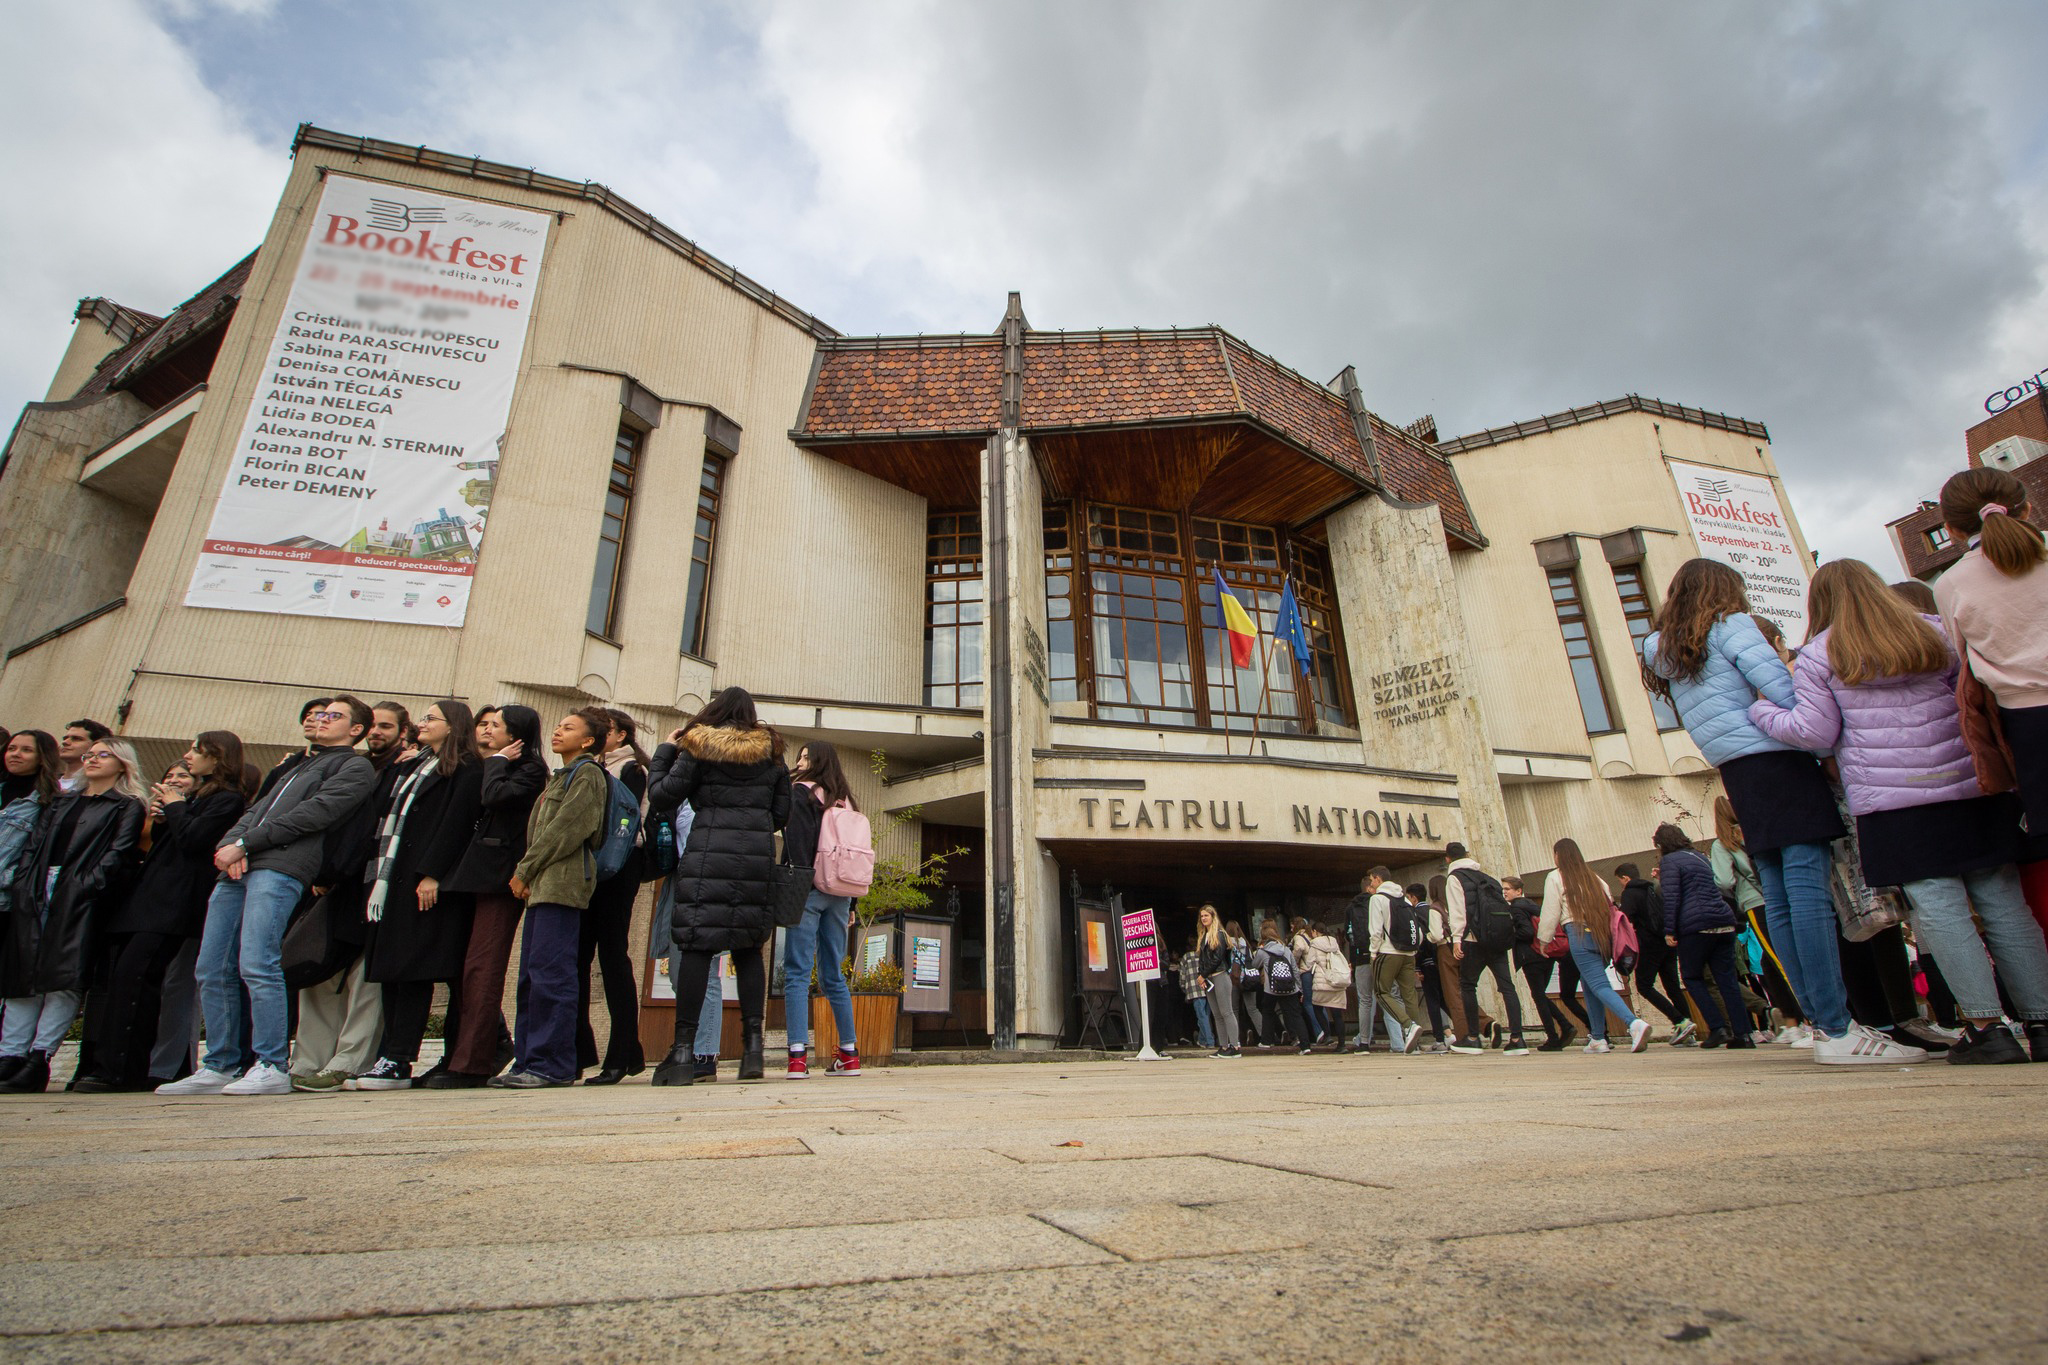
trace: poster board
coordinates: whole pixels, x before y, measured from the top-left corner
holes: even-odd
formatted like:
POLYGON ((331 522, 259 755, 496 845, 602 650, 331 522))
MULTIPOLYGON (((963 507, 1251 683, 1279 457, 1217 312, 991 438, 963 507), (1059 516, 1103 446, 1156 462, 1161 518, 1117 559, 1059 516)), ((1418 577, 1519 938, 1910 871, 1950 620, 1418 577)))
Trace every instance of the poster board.
POLYGON ((1085 993, 1117 993, 1121 987, 1116 955, 1116 926, 1108 905, 1101 902, 1083 900, 1076 902, 1076 953, 1078 989, 1085 993))
POLYGON ((1667 462, 1700 555, 1736 569, 1744 579, 1751 608, 1773 619, 1782 629, 1790 646, 1803 644, 1808 630, 1807 605, 1810 563, 1794 539, 1776 484, 1769 476, 1672 460, 1667 462))
POLYGON ((954 953, 954 924, 949 920, 928 920, 905 916, 903 923, 905 965, 902 1009, 903 1013, 949 1014, 953 1007, 954 953))
POLYGON ((401 185, 328 174, 218 495, 184 602, 193 607, 443 626, 462 626, 497 475, 500 452, 553 215, 401 185))

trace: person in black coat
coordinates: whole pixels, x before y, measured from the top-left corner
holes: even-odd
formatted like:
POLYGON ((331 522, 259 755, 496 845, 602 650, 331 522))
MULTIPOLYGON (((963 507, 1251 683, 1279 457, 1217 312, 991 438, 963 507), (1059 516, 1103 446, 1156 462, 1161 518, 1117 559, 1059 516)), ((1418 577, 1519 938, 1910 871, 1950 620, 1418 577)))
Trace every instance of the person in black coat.
POLYGON ((461 975, 469 943, 473 905, 470 894, 442 890, 439 882, 453 872, 468 850, 481 809, 482 764, 476 750, 473 718, 466 704, 445 698, 429 707, 418 723, 424 754, 420 763, 398 782, 390 809, 380 823, 367 903, 366 978, 383 986, 384 1028, 377 1062, 363 1075, 345 1082, 345 1088, 361 1090, 409 1089, 437 983, 449 983, 451 1000, 459 1000, 461 975))
POLYGON ((60 795, 41 817, 31 856, 22 859, 12 889, 4 949, 0 954, 0 994, 6 998, 4 1030, 0 1030, 0 1056, 23 1059, 0 1088, 10 1093, 40 1093, 48 1085, 50 1060, 78 1014, 100 919, 125 890, 143 826, 144 800, 134 749, 124 741, 108 738, 92 742, 82 761, 79 787, 60 795))
POLYGON ((526 851, 528 819, 549 778, 539 714, 528 706, 485 707, 476 721, 479 745, 483 752, 479 818, 469 845, 453 872, 441 881, 441 892, 469 894, 474 902, 472 932, 462 971, 460 1003, 449 1031, 448 1069, 423 1081, 428 1088, 462 1088, 482 1085, 501 1070, 509 1055, 510 1036, 503 1017, 502 1002, 511 949, 524 911, 524 903, 512 894, 508 883, 526 851))
POLYGON ((1663 904, 1657 883, 1641 876, 1639 867, 1634 862, 1617 865, 1615 875, 1623 881, 1616 903, 1629 920, 1639 942, 1639 955, 1633 978, 1637 990, 1674 1024, 1673 1044, 1684 1042, 1695 1031, 1686 996, 1680 984, 1677 955, 1668 948, 1663 904))
POLYGON ((95 1057, 72 1088, 89 1093, 151 1089, 150 1060, 155 1045, 165 972, 187 944, 202 936, 208 901, 218 877, 212 853, 247 808, 248 794, 243 787, 243 748, 238 735, 223 730, 200 733, 171 774, 153 787, 144 837, 149 847, 133 888, 106 922, 107 945, 98 1008, 88 1007, 88 1016, 97 1016, 95 1057))
MULTIPOLYGON (((759 723, 752 696, 735 686, 716 693, 701 712, 655 751, 649 795, 656 818, 667 818, 686 799, 696 814, 676 869, 672 937, 680 955, 675 997, 682 1006, 702 998, 713 957, 730 950, 737 978, 743 1031, 739 1079, 761 1077, 766 975, 761 949, 773 935, 774 833, 788 823, 792 797, 781 735, 759 723)), ((654 1084, 690 1084, 694 1077, 695 1011, 679 1006, 673 1051, 655 1072, 654 1084)))
MULTIPOLYGON (((580 925, 578 1063, 580 1069, 600 1063, 589 1018, 591 966, 594 958, 601 974, 610 1027, 601 1069, 587 1084, 613 1084, 646 1068, 639 1036, 638 989, 628 939, 643 868, 636 854, 618 874, 599 883, 580 925)), ((637 743, 637 723, 623 710, 605 708, 612 723, 601 760, 610 774, 619 779, 646 810, 647 756, 637 743)))

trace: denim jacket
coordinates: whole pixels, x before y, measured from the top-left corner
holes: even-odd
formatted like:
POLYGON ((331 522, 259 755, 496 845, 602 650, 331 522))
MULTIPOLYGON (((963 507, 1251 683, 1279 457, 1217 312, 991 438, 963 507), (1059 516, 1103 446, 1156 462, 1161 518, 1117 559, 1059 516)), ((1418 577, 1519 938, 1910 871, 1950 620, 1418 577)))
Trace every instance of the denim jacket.
POLYGON ((30 793, 0 809, 0 914, 11 910, 11 887, 20 866, 22 855, 30 843, 38 820, 45 808, 39 794, 30 793))

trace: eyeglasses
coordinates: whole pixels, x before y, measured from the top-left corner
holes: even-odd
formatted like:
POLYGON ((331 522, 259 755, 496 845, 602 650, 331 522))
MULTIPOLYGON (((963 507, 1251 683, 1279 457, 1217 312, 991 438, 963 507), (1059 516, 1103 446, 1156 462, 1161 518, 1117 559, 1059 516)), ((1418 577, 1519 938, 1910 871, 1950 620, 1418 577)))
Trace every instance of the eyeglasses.
POLYGON ((329 710, 309 713, 307 719, 320 722, 328 722, 350 718, 350 712, 329 710))

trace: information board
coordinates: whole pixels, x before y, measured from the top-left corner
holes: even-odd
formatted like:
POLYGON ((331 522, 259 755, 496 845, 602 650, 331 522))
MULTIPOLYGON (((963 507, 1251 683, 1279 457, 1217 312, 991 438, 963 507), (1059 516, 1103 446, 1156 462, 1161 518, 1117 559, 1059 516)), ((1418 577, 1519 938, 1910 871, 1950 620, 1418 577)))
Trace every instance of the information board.
POLYGON ((1794 539, 1774 481, 1766 476, 1672 460, 1668 463, 1701 556, 1729 565, 1743 576, 1751 609, 1776 621, 1793 647, 1804 642, 1807 631, 1807 600, 1810 566, 1794 539))
POLYGON ((1125 980, 1130 981, 1155 980, 1161 978, 1161 968, 1158 935, 1154 914, 1150 908, 1124 912, 1121 918, 1125 980))

